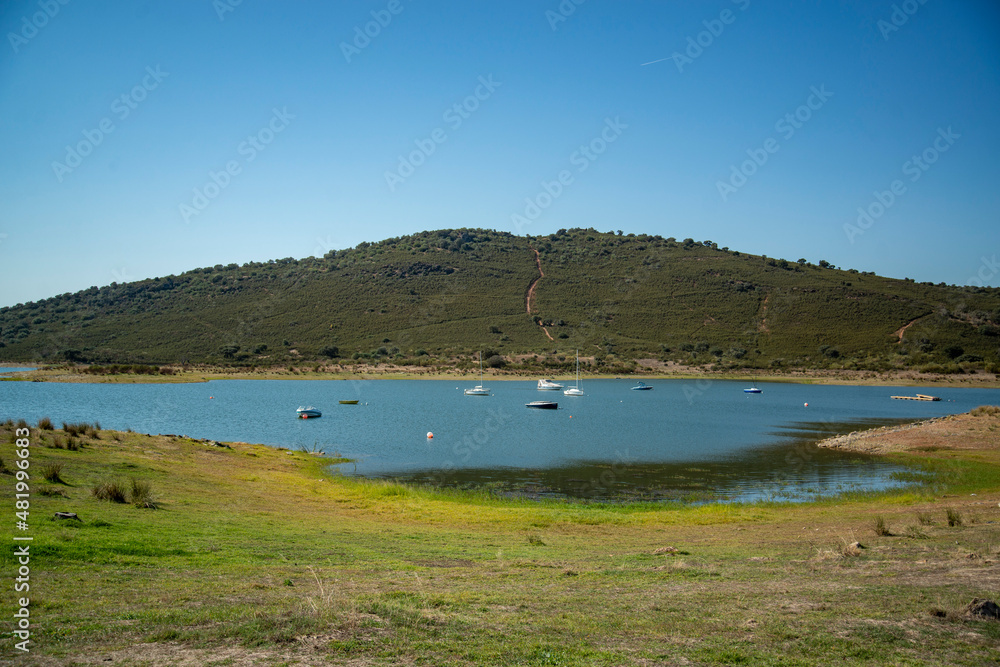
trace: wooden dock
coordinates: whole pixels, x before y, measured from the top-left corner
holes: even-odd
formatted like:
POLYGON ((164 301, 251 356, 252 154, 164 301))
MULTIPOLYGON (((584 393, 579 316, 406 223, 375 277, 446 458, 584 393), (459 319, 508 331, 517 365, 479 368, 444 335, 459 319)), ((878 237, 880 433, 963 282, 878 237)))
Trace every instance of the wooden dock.
POLYGON ((891 396, 892 399, 903 400, 930 401, 941 401, 940 397, 933 396, 921 394, 917 394, 916 396, 891 396))

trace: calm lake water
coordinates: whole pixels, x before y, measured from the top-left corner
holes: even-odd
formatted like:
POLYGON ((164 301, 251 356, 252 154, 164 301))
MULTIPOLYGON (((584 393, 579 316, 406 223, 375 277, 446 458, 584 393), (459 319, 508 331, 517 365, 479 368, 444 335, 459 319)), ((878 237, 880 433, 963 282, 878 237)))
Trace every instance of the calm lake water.
POLYGON ((335 467, 344 474, 468 487, 488 486, 502 493, 601 499, 802 499, 856 489, 879 489, 901 483, 893 478, 899 469, 874 459, 819 450, 812 443, 825 436, 870 426, 963 412, 983 404, 1000 404, 1000 389, 855 387, 762 383, 763 394, 745 395, 745 382, 652 380, 653 391, 631 391, 632 380, 593 380, 582 383, 586 397, 568 397, 559 392, 537 391, 534 381, 488 381, 493 397, 464 396, 462 389, 478 383, 473 380, 266 381, 238 380, 191 384, 80 384, 0 382, 0 418, 24 418, 32 422, 45 415, 57 422, 99 421, 104 428, 258 443, 293 448, 316 448, 357 461, 335 467), (324 411, 321 419, 300 420, 294 413, 298 405, 313 405, 324 411), (941 396, 941 402, 896 401, 888 397, 920 393, 941 396), (559 410, 530 410, 524 404, 539 399, 559 401, 559 410), (359 405, 340 405, 337 401, 357 399, 359 405))

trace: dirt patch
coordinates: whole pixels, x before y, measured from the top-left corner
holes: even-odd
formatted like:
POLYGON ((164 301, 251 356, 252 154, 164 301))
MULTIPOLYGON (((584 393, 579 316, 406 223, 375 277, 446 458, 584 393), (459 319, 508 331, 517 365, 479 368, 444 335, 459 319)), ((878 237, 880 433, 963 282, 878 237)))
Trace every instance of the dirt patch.
POLYGON ((1000 448, 1000 409, 992 410, 980 408, 969 413, 947 416, 904 425, 883 427, 829 438, 818 443, 819 447, 870 454, 885 454, 895 452, 927 452, 945 450, 994 450, 1000 448))

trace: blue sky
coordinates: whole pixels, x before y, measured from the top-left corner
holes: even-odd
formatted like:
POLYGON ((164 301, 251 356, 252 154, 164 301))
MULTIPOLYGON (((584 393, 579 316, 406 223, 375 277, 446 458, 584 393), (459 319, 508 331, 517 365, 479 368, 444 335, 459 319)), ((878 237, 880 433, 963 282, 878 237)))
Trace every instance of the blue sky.
POLYGON ((1000 285, 1000 4, 983 1, 764 2, 760 0, 669 2, 579 0, 481 3, 410 0, 329 3, 244 0, 91 3, 80 0, 14 0, 0 6, 0 307, 125 280, 173 274, 201 266, 311 255, 429 229, 477 226, 537 236, 572 226, 708 240, 737 250, 936 282, 1000 285))

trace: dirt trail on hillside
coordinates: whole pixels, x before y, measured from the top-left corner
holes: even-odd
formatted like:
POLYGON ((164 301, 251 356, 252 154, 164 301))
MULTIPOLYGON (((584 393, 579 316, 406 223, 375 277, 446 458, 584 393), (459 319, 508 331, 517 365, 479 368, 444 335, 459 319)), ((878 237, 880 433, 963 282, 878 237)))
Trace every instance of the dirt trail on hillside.
POLYGON ((902 327, 893 334, 897 336, 898 341, 902 342, 905 331, 920 320, 928 315, 923 315, 914 319, 902 327))
MULTIPOLYGON (((532 300, 534 296, 535 289, 539 281, 544 277, 544 273, 542 270, 539 251, 536 249, 532 249, 535 255, 535 260, 539 275, 530 282, 526 295, 526 310, 529 315, 532 313, 532 300)), ((541 329, 550 340, 554 340, 546 328, 539 323, 541 329)))
POLYGON ((770 330, 767 324, 767 314, 768 306, 771 294, 768 292, 761 307, 759 330, 765 333, 770 333, 770 330))

